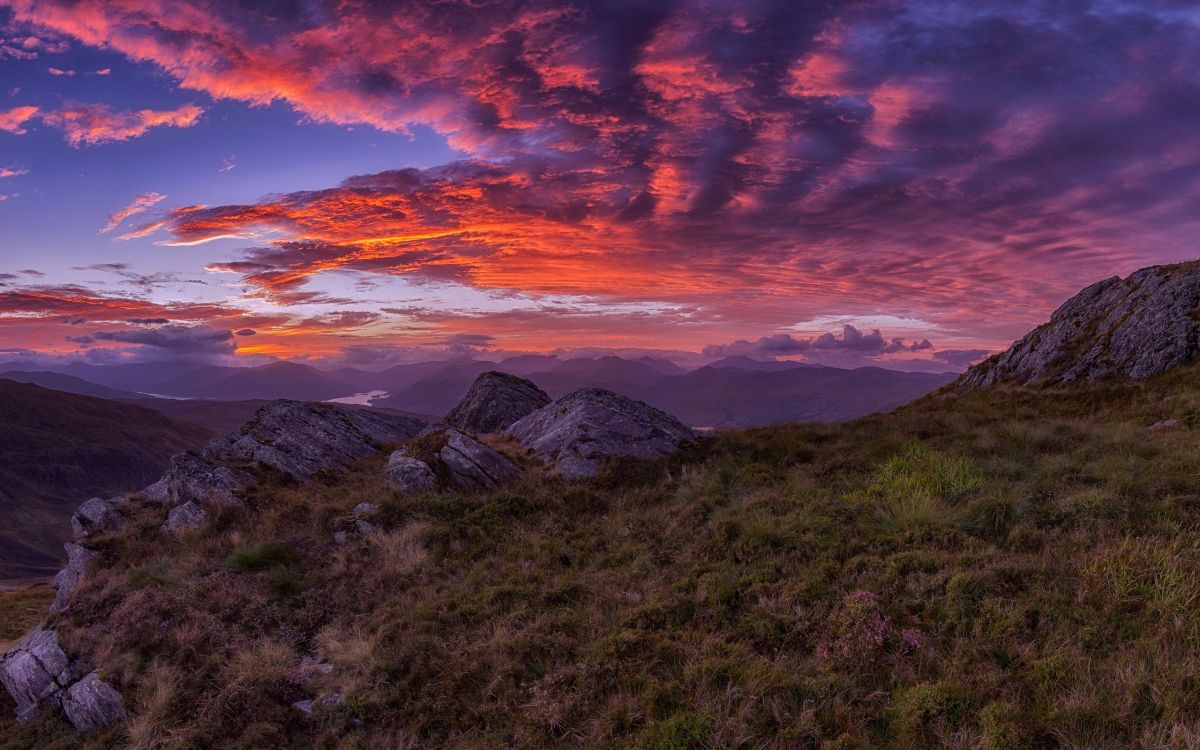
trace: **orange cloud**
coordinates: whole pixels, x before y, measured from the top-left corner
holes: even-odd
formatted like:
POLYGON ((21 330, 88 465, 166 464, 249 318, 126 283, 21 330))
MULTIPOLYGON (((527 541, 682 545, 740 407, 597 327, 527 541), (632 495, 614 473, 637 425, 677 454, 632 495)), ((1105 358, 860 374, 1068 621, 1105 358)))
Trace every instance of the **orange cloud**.
POLYGON ((38 114, 38 108, 33 106, 20 106, 4 111, 0 110, 0 131, 4 131, 17 135, 23 135, 28 131, 22 126, 38 114))
POLYGON ((113 213, 109 218, 105 226, 100 229, 100 233, 107 233, 113 230, 130 217, 145 211, 164 200, 168 196, 153 192, 148 192, 135 197, 132 202, 125 207, 113 213))
POLYGON ((102 104, 88 104, 42 113, 41 119, 47 124, 62 130, 65 139, 73 148, 126 140, 143 135, 153 127, 189 127, 195 125, 204 111, 201 107, 189 103, 174 110, 160 110, 114 111, 102 104))

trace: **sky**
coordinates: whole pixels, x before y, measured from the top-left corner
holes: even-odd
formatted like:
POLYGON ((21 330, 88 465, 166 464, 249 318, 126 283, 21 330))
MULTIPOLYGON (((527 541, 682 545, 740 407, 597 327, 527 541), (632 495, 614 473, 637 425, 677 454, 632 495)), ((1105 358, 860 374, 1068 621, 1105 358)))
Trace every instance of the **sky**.
POLYGON ((690 361, 732 355, 933 370, 958 369, 1008 345, 1086 284, 1144 266, 1196 258, 1200 212, 1200 9, 1192 2, 980 0, 968 3, 915 0, 412 1, 0 0, 0 358, 77 359, 97 363, 167 360, 256 363, 273 357, 368 367, 445 356, 534 352, 661 351, 690 361))

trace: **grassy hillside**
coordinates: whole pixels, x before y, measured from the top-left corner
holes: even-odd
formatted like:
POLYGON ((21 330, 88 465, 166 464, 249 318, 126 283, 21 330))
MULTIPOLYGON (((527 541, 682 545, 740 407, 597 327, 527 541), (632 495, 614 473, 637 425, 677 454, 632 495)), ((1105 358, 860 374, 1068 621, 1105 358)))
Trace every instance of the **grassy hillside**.
POLYGON ((61 565, 61 544, 69 533, 69 515, 84 500, 94 495, 110 496, 121 491, 137 489, 159 478, 171 454, 201 445, 212 435, 208 430, 140 406, 50 390, 33 385, 0 379, 0 581, 51 576, 61 565))
POLYGON ((721 434, 693 453, 659 463, 616 467, 593 485, 563 488, 531 468, 522 482, 487 496, 434 495, 404 500, 383 489, 381 459, 313 487, 277 486, 251 498, 249 510, 226 512, 204 533, 176 543, 157 534, 160 512, 144 507, 126 533, 103 541, 103 567, 84 584, 73 610, 56 623, 68 649, 91 660, 126 694, 129 724, 79 740, 53 715, 19 728, 0 718, 0 748, 55 747, 588 748, 1192 748, 1200 745, 1200 532, 1200 433, 1193 428, 1200 397, 1200 370, 1188 367, 1142 385, 1086 385, 1064 391, 986 390, 961 396, 935 395, 890 414, 841 425, 783 427, 721 434), (350 508, 363 500, 382 504, 379 534, 336 547, 332 534, 351 525, 350 508), (335 690, 346 704, 305 719, 289 703, 335 690), (300 665, 306 655, 331 662, 329 674, 300 665), (1182 422, 1166 430, 1147 427, 1169 417, 1182 422))

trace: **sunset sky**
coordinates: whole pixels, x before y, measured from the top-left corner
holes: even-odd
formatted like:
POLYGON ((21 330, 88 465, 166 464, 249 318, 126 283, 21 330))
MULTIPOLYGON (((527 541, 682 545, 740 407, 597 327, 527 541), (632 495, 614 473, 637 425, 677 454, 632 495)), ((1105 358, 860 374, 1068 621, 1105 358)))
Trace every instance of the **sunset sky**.
POLYGON ((177 358, 253 362, 269 356, 368 366, 463 353, 614 349, 789 357, 833 364, 951 370, 1008 345, 1085 284, 1151 264, 1196 258, 1200 226, 1200 10, 1191 2, 981 0, 977 2, 621 1, 533 2, 479 0, 247 2, 212 0, 0 0, 0 361, 50 355, 100 363, 177 358))

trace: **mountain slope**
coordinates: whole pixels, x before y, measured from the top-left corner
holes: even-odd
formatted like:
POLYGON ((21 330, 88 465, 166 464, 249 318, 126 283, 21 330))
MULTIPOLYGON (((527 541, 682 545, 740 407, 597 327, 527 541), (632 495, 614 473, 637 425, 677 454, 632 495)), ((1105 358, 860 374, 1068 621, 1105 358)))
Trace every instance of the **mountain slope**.
POLYGON ((1200 620, 1200 541, 1194 523, 1200 500, 1200 432, 1191 425, 1200 403, 1200 369, 1188 366, 1143 383, 1097 382, 1052 389, 992 388, 932 395, 894 412, 838 425, 797 425, 721 433, 690 453, 648 464, 623 464, 588 485, 563 486, 513 451, 527 473, 512 487, 478 495, 438 494, 401 497, 385 489, 382 456, 319 484, 267 486, 199 534, 176 540, 157 532, 164 510, 147 504, 129 509, 127 530, 97 542, 100 560, 54 625, 75 656, 93 665, 124 694, 130 722, 78 738, 52 710, 21 727, 0 711, 0 748, 125 746, 133 739, 169 736, 178 746, 243 747, 701 748, 739 746, 925 748, 1192 747, 1200 712, 1194 693, 1200 620), (377 503, 370 534, 337 544, 361 502, 377 503), (310 718, 292 704, 318 698, 310 718))
POLYGON ((31 385, 0 379, 0 579, 46 576, 58 569, 63 554, 60 546, 69 532, 68 518, 77 505, 92 495, 106 496, 139 488, 159 477, 171 454, 202 445, 212 434, 202 427, 171 418, 145 407, 54 391, 31 385))
POLYGON ((1143 268, 1124 279, 1115 276, 1085 288, 1061 306, 1045 324, 1030 332, 1006 351, 971 368, 959 381, 959 387, 972 388, 997 383, 1034 383, 1051 384, 1110 377, 1144 378, 1167 371, 1200 356, 1200 261, 1143 268))
POLYGON ((307 365, 283 361, 257 367, 245 368, 209 367, 157 384, 152 392, 168 395, 223 400, 242 400, 283 398, 299 400, 325 400, 351 395, 358 391, 357 386, 338 381, 335 377, 307 365))
POLYGON ((113 400, 120 399, 136 399, 142 397, 136 393, 114 389, 73 376, 49 371, 13 371, 0 372, 0 379, 36 385, 52 390, 113 400))

